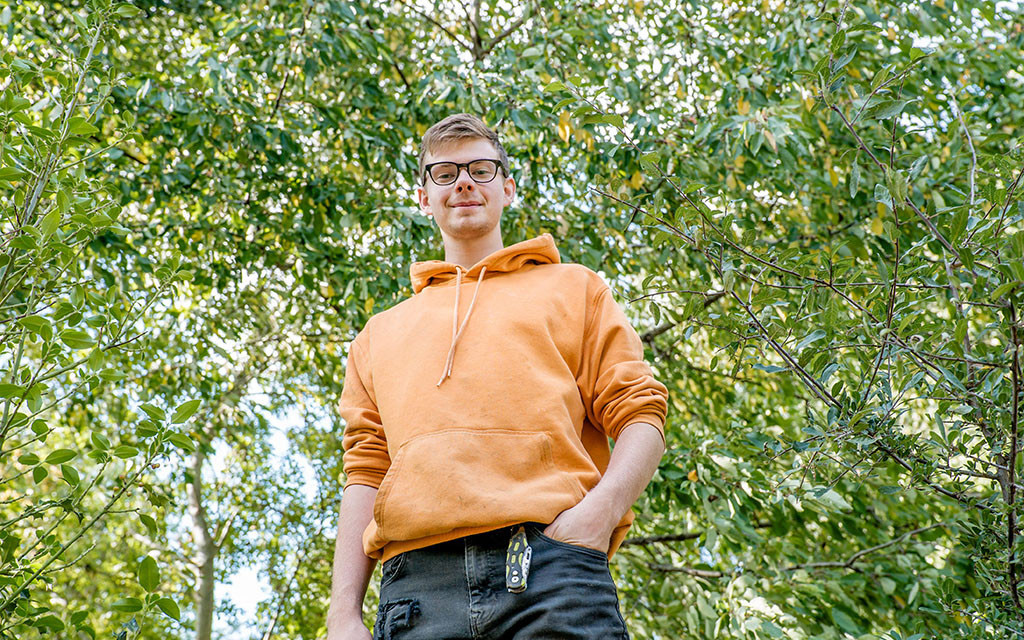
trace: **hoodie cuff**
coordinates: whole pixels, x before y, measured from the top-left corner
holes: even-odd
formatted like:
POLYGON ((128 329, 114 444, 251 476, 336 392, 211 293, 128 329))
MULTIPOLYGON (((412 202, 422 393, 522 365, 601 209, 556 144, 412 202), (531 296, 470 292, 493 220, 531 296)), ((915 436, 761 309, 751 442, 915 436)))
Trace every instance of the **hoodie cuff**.
POLYGON ((612 434, 610 434, 613 440, 617 441, 624 430, 631 425, 638 423, 646 423, 656 428, 661 436, 664 446, 667 446, 664 431, 664 419, 660 414, 640 414, 631 418, 612 434))
POLYGON ((347 474, 345 483, 343 489, 347 489, 350 485, 361 485, 368 486, 377 490, 384 479, 384 473, 377 473, 366 471, 355 471, 347 474))

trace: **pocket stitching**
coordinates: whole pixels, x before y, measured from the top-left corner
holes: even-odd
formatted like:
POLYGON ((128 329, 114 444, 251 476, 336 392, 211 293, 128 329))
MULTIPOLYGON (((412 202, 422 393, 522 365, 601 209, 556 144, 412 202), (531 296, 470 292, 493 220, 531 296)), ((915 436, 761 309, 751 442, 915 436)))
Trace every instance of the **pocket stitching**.
POLYGON ((572 544, 564 541, 558 540, 544 534, 539 526, 533 526, 534 533, 541 539, 558 546, 585 553, 594 557, 607 561, 607 554, 595 549, 572 544))
POLYGON ((404 457, 405 450, 402 447, 398 452, 392 462, 384 479, 378 489, 378 495, 375 502, 374 511, 374 517, 378 526, 383 526, 384 522, 384 511, 387 503, 387 499, 390 493, 404 457))
POLYGON ((382 568, 382 574, 381 589, 393 582, 404 567, 406 555, 404 552, 396 556, 393 563, 388 566, 389 576, 383 575, 383 565, 382 568))

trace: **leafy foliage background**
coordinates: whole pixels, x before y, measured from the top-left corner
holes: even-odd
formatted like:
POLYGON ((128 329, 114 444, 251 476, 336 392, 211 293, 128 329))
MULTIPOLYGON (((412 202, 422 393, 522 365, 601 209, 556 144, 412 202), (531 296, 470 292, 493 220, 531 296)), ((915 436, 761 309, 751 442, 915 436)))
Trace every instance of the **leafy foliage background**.
MULTIPOLYGON (((414 207, 416 150, 425 128, 454 110, 478 113, 504 137, 520 196, 502 220, 506 244, 551 232, 564 258, 605 274, 645 341, 652 366, 671 391, 667 456, 641 501, 632 537, 611 564, 625 616, 636 638, 1024 638, 1020 596, 1019 479, 1024 208, 1021 204, 1024 10, 1018 2, 546 2, 375 2, 324 0, 76 2, 25 0, 0 8, 0 402, 0 637, 213 637, 213 619, 233 637, 318 638, 324 631, 341 476, 341 424, 334 407, 343 379, 345 346, 370 316, 410 295, 410 262, 443 257, 440 238, 414 207), (241 568, 256 568, 272 587, 252 621, 227 602, 221 586, 241 568)), ((377 598, 372 582, 364 612, 371 622, 377 598)))

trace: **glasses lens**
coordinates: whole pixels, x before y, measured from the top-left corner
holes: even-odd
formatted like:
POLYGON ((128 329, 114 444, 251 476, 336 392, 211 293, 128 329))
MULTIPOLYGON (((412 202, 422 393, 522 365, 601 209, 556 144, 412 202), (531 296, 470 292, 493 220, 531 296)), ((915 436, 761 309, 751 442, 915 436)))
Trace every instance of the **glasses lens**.
POLYGON ((444 162, 433 165, 430 169, 430 175, 434 182, 439 185, 446 185, 454 182, 457 178, 458 166, 454 163, 448 162, 444 162))
POLYGON ((471 178, 478 182, 487 182, 491 180, 496 176, 497 164, 491 160, 477 160, 469 164, 469 171, 471 178))

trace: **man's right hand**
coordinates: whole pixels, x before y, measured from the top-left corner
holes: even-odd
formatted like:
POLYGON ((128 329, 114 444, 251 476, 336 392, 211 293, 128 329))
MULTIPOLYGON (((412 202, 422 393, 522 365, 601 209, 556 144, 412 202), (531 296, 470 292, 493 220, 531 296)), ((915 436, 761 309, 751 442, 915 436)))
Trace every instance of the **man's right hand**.
POLYGON ((372 518, 377 489, 362 485, 352 485, 344 490, 340 509, 338 530, 333 565, 331 594, 326 623, 328 640, 372 640, 362 620, 362 607, 368 583, 377 561, 365 555, 362 543, 362 535, 372 518))
POLYGON ((327 633, 326 640, 371 640, 372 637, 361 619, 351 619, 329 626, 327 633))

